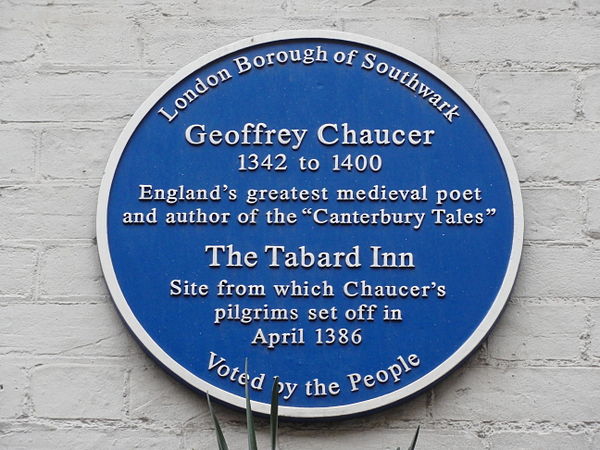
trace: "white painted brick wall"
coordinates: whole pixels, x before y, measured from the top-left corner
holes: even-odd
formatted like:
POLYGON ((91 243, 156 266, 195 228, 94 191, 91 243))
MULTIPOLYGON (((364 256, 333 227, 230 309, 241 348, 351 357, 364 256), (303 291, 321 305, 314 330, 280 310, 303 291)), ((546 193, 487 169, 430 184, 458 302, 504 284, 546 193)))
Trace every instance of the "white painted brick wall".
POLYGON ((546 187, 526 188, 522 189, 524 208, 527 213, 525 217, 525 239, 540 241, 559 241, 579 243, 584 239, 584 220, 586 209, 581 191, 575 187, 565 186, 560 188, 552 187, 546 187))
POLYGON ((571 123, 575 118, 576 90, 576 79, 574 74, 558 72, 543 73, 512 72, 508 73, 491 73, 483 75, 480 80, 480 102, 494 121, 537 123, 571 123))
POLYGON ((600 122, 600 73, 594 73, 585 77, 582 83, 583 97, 582 103, 583 105, 583 113, 588 120, 596 122, 600 122))
POLYGON ((563 433, 553 432, 527 433, 516 431, 514 432, 502 432, 494 435, 491 439, 491 449, 520 448, 524 448, 532 450, 552 450, 575 449, 589 448, 589 442, 585 434, 581 432, 577 433, 561 432, 563 433))
POLYGON ((128 356, 132 351, 133 339, 129 339, 127 330, 123 327, 114 327, 119 318, 115 309, 109 302, 95 303, 75 303, 69 304, 12 302, 2 306, 2 320, 0 324, 0 354, 22 353, 46 355, 87 356, 128 356))
MULTIPOLYGON (((179 448, 181 438, 175 431, 169 430, 128 429, 113 427, 98 428, 84 427, 58 428, 54 425, 41 426, 34 424, 3 436, 3 445, 12 450, 43 450, 64 448, 66 443, 72 448, 79 450, 94 450, 107 448, 119 450, 144 449, 156 449, 161 450, 179 448)), ((203 447, 208 449, 213 447, 203 447)), ((199 448, 196 444, 195 448, 199 448)))
POLYGON ((199 416, 208 423, 208 411, 203 397, 194 393, 169 376, 159 367, 153 364, 140 367, 134 368, 130 374, 129 414, 133 419, 148 420, 160 422, 185 423, 199 416))
POLYGON ((546 64, 566 63, 597 64, 600 51, 600 30, 597 23, 597 17, 588 17, 584 15, 561 14, 557 15, 551 12, 545 16, 541 16, 536 13, 518 19, 505 17, 449 17, 440 19, 440 55, 454 64, 484 62, 500 63, 510 61, 525 64, 539 63, 546 64))
POLYGON ((561 129, 541 130, 510 128, 502 131, 506 142, 515 159, 520 179, 529 182, 546 182, 553 183, 557 182, 578 183, 597 181, 600 177, 600 160, 596 157, 600 140, 600 132, 593 124, 577 121, 566 130, 561 129))
POLYGON ((29 129, 17 129, 0 126, 0 141, 2 144, 2 163, 0 166, 0 180, 6 179, 13 181, 31 179, 35 172, 35 150, 38 146, 39 134, 29 129))
POLYGON ((108 127, 101 124, 93 124, 66 128, 58 126, 48 127, 42 130, 40 140, 40 148, 44 149, 39 158, 39 174, 41 178, 49 180, 84 180, 88 179, 97 180, 101 178, 110 152, 120 132, 116 127, 108 127))
POLYGON ((584 344, 581 339, 587 328, 586 323, 587 313, 586 306, 580 303, 570 304, 558 301, 556 304, 521 302, 509 304, 498 324, 496 329, 488 339, 488 349, 490 358, 505 361, 541 361, 541 365, 548 361, 561 361, 572 364, 582 363, 584 344))
MULTIPOLYGON (((0 0, 0 341, 0 447, 13 449, 100 448, 215 449, 214 435, 205 400, 173 380, 141 351, 114 310, 98 264, 94 225, 97 189, 111 148, 130 115, 163 80, 191 60, 238 39, 275 30, 322 28, 362 33, 406 47, 447 70, 481 101, 500 129, 515 160, 523 190, 526 218, 525 249, 516 287, 502 317, 481 349, 460 369, 426 393, 402 405, 366 417, 334 423, 281 424, 281 449, 376 449, 406 447, 417 424, 423 425, 418 448, 545 449, 591 449, 600 447, 600 169, 600 3, 596 0, 263 0, 230 1, 216 0, 0 0)), ((243 414, 215 405, 232 448, 244 448, 246 440, 243 414)), ((266 448, 268 424, 259 418, 259 440, 266 448)))
POLYGON ((92 360, 87 364, 56 364, 52 363, 39 365, 31 370, 31 378, 30 395, 33 407, 33 412, 36 417, 56 419, 109 419, 116 420, 122 417, 124 399, 125 373, 124 369, 118 366, 99 364, 92 360))
POLYGON ((1 386, 0 394, 2 395, 2 401, 0 404, 0 420, 9 419, 16 419, 22 416, 24 409, 25 398, 27 389, 27 380, 25 371, 18 362, 9 358, 3 358, 0 368, 1 386))
POLYGON ((586 233, 590 236, 594 238, 600 238, 600 209, 596 206, 600 204, 600 189, 596 188, 595 189, 591 189, 586 192, 587 205, 586 226, 586 233))
POLYGON ((0 199, 0 208, 4 211, 10 211, 10 214, 5 214, 0 217, 0 228, 5 239, 17 240, 34 239, 92 239, 95 235, 95 201, 98 191, 98 185, 74 185, 60 184, 42 184, 10 186, 3 189, 4 194, 0 199))
POLYGON ((594 305, 591 309, 591 320, 592 324, 591 331, 591 341, 590 356, 597 362, 600 358, 600 305, 594 305))
POLYGON ((596 407, 600 399, 600 391, 597 386, 597 368, 567 367, 504 367, 500 368, 484 367, 470 367, 457 370, 443 386, 435 387, 432 414, 434 419, 452 419, 457 420, 521 422, 534 421, 569 422, 600 421, 600 410, 596 407))
POLYGON ((33 248, 21 248, 7 245, 0 247, 0 296, 9 298, 12 296, 27 297, 32 298, 35 288, 35 275, 37 259, 37 251, 33 248))
POLYGON ((97 295, 109 295, 103 279, 96 246, 88 243, 65 246, 52 246, 46 249, 40 263, 40 296, 70 296, 81 297, 97 295))

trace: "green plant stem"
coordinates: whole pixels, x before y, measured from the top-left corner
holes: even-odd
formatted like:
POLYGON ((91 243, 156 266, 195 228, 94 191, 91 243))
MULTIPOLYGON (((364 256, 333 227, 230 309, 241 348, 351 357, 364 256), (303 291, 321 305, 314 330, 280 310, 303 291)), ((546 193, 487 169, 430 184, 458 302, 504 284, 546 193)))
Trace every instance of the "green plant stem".
POLYGON ((220 450, 229 450, 227 445, 223 434, 217 418, 213 410, 209 393, 206 394, 209 409, 215 428, 217 438, 218 448, 220 450))
POLYGON ((245 386, 246 408, 246 413, 248 433, 248 450, 258 450, 257 447, 255 427, 253 417, 250 400, 249 390, 250 378, 248 372, 248 360, 246 357, 245 362, 245 386))
POLYGON ((278 414, 279 384, 279 377, 275 376, 272 390, 271 403, 270 419, 271 441, 271 449, 276 450, 277 446, 278 419, 278 414))

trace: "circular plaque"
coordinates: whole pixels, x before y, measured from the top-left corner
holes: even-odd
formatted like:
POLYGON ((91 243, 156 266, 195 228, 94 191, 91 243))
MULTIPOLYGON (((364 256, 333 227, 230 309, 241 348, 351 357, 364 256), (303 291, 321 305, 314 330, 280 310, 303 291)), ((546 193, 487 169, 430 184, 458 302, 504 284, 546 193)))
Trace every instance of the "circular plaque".
POLYGON ((160 86, 139 108, 122 133, 110 157, 100 192, 98 211, 98 245, 105 278, 120 314, 143 347, 171 373, 191 386, 235 407, 244 407, 244 386, 248 383, 254 411, 268 413, 274 377, 279 377, 280 416, 298 418, 343 417, 374 410, 414 396, 445 376, 479 346, 500 314, 514 282, 522 248, 523 218, 518 180, 507 148, 486 113, 456 81, 430 63, 404 49, 370 38, 335 31, 275 32, 227 46, 192 62, 160 86))

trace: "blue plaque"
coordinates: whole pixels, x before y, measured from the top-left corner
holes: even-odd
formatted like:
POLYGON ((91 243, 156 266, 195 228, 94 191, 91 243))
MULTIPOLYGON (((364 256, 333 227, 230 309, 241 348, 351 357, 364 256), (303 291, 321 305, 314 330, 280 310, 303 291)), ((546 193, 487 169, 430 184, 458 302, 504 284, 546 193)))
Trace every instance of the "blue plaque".
POLYGON ((479 346, 502 311, 516 276, 523 238, 522 204, 516 173, 506 146, 486 113, 458 83, 430 63, 403 48, 365 37, 335 31, 273 33, 242 41, 213 52, 188 65, 162 84, 133 115, 111 154, 101 188, 98 210, 98 245, 105 278, 120 314, 143 347, 175 376, 195 388, 236 407, 244 407, 244 385, 249 382, 253 410, 267 414, 274 377, 279 376, 280 414, 292 418, 344 417, 371 411, 414 396, 445 376, 479 346), (247 358, 249 374, 242 369, 247 358))

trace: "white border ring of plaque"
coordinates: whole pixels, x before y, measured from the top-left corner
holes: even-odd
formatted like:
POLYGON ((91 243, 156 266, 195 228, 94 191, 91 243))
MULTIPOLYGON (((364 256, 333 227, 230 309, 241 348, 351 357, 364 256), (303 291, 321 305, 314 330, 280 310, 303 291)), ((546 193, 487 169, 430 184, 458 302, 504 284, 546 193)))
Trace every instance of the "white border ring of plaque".
MULTIPOLYGON (((486 316, 467 340, 444 362, 418 380, 385 395, 367 400, 340 406, 314 407, 295 407, 282 405, 279 410, 280 416, 290 418, 334 418, 347 417, 376 410, 408 398, 424 390, 447 375, 471 354, 488 334, 505 306, 516 277, 523 244, 523 210, 518 178, 510 154, 497 129, 487 114, 478 103, 459 83, 433 64, 409 51, 381 40, 344 32, 307 30, 269 33, 242 40, 213 51, 182 68, 155 90, 134 114, 122 132, 109 158, 100 189, 97 213, 97 239, 102 269, 110 292, 123 319, 145 349, 174 375, 193 387, 235 407, 245 408, 245 398, 219 388, 196 376, 176 361, 159 346, 141 325, 128 305, 117 279, 108 245, 107 212, 109 197, 114 175, 126 145, 139 124, 165 94, 183 79, 204 66, 220 58, 241 50, 263 44, 301 39, 333 40, 360 44, 376 48, 405 59, 441 80, 474 112, 493 141, 500 156, 508 178, 513 204, 514 227, 511 254, 501 287, 486 316)), ((270 405, 252 400, 252 409, 258 413, 269 414, 270 405)))

